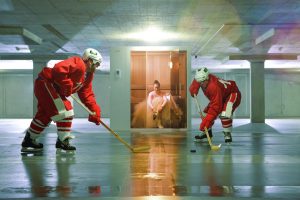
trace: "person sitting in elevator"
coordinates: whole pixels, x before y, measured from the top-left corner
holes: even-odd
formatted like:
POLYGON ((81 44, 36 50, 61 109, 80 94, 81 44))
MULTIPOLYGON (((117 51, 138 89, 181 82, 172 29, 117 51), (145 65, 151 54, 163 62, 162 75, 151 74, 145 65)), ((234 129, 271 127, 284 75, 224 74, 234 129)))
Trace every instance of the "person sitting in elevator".
POLYGON ((208 97, 209 103, 203 111, 206 115, 202 120, 199 130, 203 133, 200 135, 196 135, 194 140, 198 141, 206 138, 206 134, 204 133, 205 127, 208 129, 209 135, 211 137, 213 137, 212 132, 212 127, 216 118, 219 116, 223 127, 223 131, 226 144, 232 142, 232 138, 231 134, 232 130, 232 119, 233 113, 239 105, 241 100, 241 94, 237 85, 234 80, 225 80, 221 79, 214 75, 209 72, 207 68, 204 67, 197 70, 194 78, 189 88, 190 93, 192 97, 196 97, 198 93, 200 86, 207 99, 208 97))
POLYGON ((161 114, 168 100, 167 99, 165 95, 160 89, 160 82, 157 80, 156 79, 153 83, 153 91, 152 91, 148 94, 147 103, 148 108, 152 111, 152 116, 153 120, 157 122, 158 129, 159 128, 164 128, 161 121, 162 116, 161 114))
POLYGON ((154 90, 150 92, 148 96, 145 99, 134 106, 134 110, 132 114, 132 119, 131 128, 156 128, 158 127, 163 128, 177 128, 182 127, 184 114, 180 106, 177 101, 181 99, 176 98, 169 92, 162 92, 160 89, 160 83, 156 80, 153 85, 154 90), (156 90, 159 90, 159 94, 155 93, 156 90), (160 112, 157 111, 160 110, 160 112))

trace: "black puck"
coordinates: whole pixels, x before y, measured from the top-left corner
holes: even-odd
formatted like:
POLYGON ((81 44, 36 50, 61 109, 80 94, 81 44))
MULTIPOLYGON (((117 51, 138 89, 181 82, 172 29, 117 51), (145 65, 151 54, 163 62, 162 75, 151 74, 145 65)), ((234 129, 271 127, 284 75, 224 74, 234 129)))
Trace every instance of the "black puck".
POLYGON ((196 151, 197 150, 191 149, 190 152, 195 153, 196 151))

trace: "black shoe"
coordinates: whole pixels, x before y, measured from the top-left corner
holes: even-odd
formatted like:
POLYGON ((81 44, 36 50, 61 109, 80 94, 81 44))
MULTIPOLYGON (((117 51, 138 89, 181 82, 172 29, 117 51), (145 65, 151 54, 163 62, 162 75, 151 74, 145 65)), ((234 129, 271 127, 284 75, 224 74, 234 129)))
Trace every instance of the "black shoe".
POLYGON ((22 147, 21 152, 33 152, 42 151, 43 149, 43 144, 39 143, 34 139, 33 139, 30 137, 30 133, 27 131, 25 136, 22 142, 22 147))
POLYGON ((59 149, 67 151, 75 151, 76 149, 76 147, 75 146, 71 146, 69 142, 69 138, 67 138, 63 141, 61 141, 58 137, 56 143, 56 148, 59 149))
MULTIPOLYGON (((203 131, 201 135, 197 135, 193 138, 195 138, 195 141, 197 141, 207 138, 205 131, 204 133, 203 131)), ((210 138, 214 137, 213 136, 212 133, 212 129, 209 129, 208 132, 210 138)))
POLYGON ((225 143, 231 143, 232 141, 232 137, 230 132, 225 132, 223 131, 224 136, 225 140, 225 143))
POLYGON ((156 112, 154 112, 153 115, 153 119, 154 121, 157 117, 158 113, 156 112))

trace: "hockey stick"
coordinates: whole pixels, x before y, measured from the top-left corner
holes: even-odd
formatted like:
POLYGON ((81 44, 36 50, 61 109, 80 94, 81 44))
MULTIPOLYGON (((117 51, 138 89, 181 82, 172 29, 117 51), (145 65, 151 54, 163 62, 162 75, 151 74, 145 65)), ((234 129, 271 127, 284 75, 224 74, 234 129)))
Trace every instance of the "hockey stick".
MULTIPOLYGON (((143 152, 148 152, 150 148, 149 146, 135 147, 135 148, 131 146, 125 141, 115 132, 109 127, 101 120, 100 119, 100 123, 112 134, 122 143, 129 149, 134 153, 143 152)), ((80 105, 81 105, 89 114, 94 115, 96 114, 90 110, 75 96, 72 93, 71 97, 80 105)))
MULTIPOLYGON (((207 127, 204 127, 204 130, 206 131, 204 131, 207 137, 207 139, 211 148, 211 150, 213 150, 217 151, 221 148, 221 144, 220 144, 217 146, 212 144, 211 139, 208 132, 207 127)), ((196 95, 194 95, 193 99, 194 99, 197 106, 197 108, 201 118, 202 120, 204 117, 204 116, 202 112, 201 108, 196 97, 196 95)))

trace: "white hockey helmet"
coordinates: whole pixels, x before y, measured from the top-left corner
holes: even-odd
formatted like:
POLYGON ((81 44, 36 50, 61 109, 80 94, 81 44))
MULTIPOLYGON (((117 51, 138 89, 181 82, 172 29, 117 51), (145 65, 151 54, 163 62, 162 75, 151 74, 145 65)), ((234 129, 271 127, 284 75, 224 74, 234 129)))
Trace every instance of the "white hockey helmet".
POLYGON ((202 67, 204 68, 197 69, 195 75, 195 80, 198 82, 202 82, 209 79, 208 78, 209 73, 207 68, 206 67, 202 67))
POLYGON ((100 53, 100 52, 95 49, 91 48, 87 48, 84 52, 82 57, 84 61, 85 60, 88 60, 89 58, 92 59, 94 64, 99 63, 99 67, 101 65, 102 61, 102 57, 100 53))

